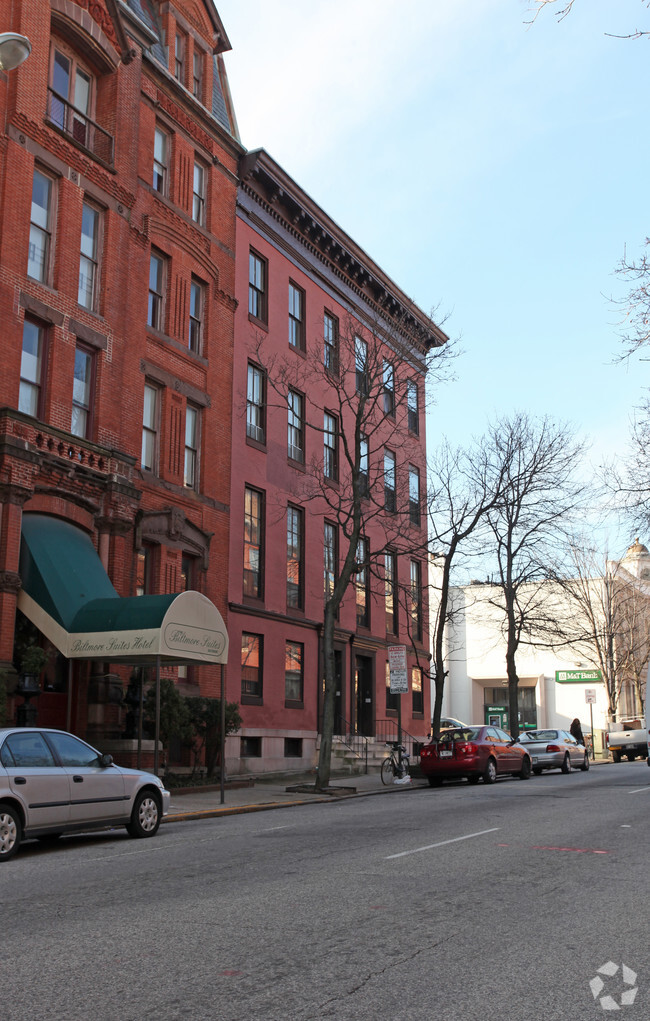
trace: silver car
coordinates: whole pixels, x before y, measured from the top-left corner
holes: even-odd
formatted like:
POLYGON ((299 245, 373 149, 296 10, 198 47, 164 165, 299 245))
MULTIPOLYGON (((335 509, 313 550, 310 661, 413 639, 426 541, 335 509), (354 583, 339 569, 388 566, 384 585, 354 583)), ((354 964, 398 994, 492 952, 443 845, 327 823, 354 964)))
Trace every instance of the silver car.
POLYGON ((104 755, 74 735, 54 729, 14 728, 0 730, 0 861, 6 861, 17 852, 21 840, 29 838, 54 839, 65 833, 114 826, 125 826, 130 835, 136 837, 151 837, 157 832, 161 819, 168 813, 170 796, 159 778, 150 773, 116 766, 110 755, 104 755))
POLYGON ((531 757, 533 773, 539 775, 543 770, 559 768, 565 774, 570 773, 572 768, 578 768, 584 771, 589 770, 589 760, 588 753, 584 745, 579 744, 568 731, 557 729, 542 729, 523 732, 519 737, 519 741, 526 749, 531 757))

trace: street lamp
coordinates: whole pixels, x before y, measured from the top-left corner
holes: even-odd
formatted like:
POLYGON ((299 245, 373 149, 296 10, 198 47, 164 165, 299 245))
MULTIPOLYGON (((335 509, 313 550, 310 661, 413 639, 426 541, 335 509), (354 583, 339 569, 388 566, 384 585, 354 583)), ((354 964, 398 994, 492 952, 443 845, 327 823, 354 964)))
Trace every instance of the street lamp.
POLYGON ((31 43, 27 37, 13 33, 4 33, 0 35, 0 71, 10 71, 15 69, 27 59, 31 52, 31 43))

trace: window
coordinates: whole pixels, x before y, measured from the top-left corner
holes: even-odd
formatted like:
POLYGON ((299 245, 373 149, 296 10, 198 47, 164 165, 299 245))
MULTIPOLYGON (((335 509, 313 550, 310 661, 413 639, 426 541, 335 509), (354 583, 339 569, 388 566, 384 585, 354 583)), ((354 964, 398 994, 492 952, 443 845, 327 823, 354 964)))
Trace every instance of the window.
POLYGON ((193 60, 192 66, 193 70, 192 89, 193 96, 202 102, 203 84, 203 69, 204 57, 203 52, 194 45, 193 60))
POLYGON ((339 326, 338 319, 326 311, 324 314, 324 364, 326 371, 333 375, 338 375, 338 334, 339 326))
POLYGON ((303 409, 303 396, 296 391, 290 390, 288 396, 288 457, 295 461, 302 463, 304 462, 304 432, 303 409))
POLYGON ((400 703, 399 701, 401 697, 399 693, 391 693, 390 686, 390 666, 388 661, 386 661, 385 673, 386 695, 386 710, 390 712, 398 712, 400 703))
POLYGON ((383 385, 384 407, 384 413, 394 417, 395 413, 395 391, 394 368, 390 362, 384 360, 383 365, 383 385))
POLYGON ((370 627, 369 600, 369 575, 368 552, 368 544, 366 538, 359 538, 357 546, 357 553, 356 557, 358 569, 355 578, 356 614, 357 626, 370 627))
POLYGON ((294 609, 303 609, 303 513, 301 509, 289 505, 287 512, 287 606, 294 609))
POLYGON ((188 403, 186 407, 185 430, 184 469, 184 486, 193 489, 197 489, 198 477, 199 435, 199 410, 188 403))
POLYGON ((323 428, 324 442, 324 477, 332 482, 338 480, 338 422, 336 416, 324 411, 324 424, 323 428))
POLYGON ((284 737, 284 758, 302 758, 302 747, 303 743, 302 738, 288 737, 290 738, 284 737))
POLYGON ((203 327, 204 311, 205 303, 204 299, 205 293, 205 288, 203 284, 194 278, 191 280, 190 291, 189 328, 188 346, 191 351, 200 355, 202 349, 203 327))
POLYGON ((397 560, 395 552, 387 552, 385 555, 385 598, 386 620, 386 632, 392 634, 397 634, 398 630, 397 621, 397 560))
POLYGON ((304 292, 294 284, 289 282, 289 332, 288 339, 290 345, 299 350, 304 350, 305 345, 304 330, 304 292))
POLYGON ((80 144, 90 148, 93 79, 91 75, 78 65, 76 61, 55 48, 53 54, 50 107, 50 118, 54 124, 80 144))
POLYGON ((410 464, 409 469, 409 516, 411 524, 416 526, 420 526, 421 520, 420 495, 420 478, 418 469, 410 464))
POLYGON ((244 552, 243 595, 254 598, 262 598, 263 594, 264 536, 264 497, 262 492, 246 487, 245 492, 244 523, 244 552))
POLYGON ((90 438, 91 397, 94 379, 94 353, 81 346, 76 346, 75 358, 72 403, 71 434, 83 438, 90 438))
POLYGON ((249 363, 247 381, 247 409, 246 436, 261 443, 265 443, 265 391, 266 379, 263 370, 254 364, 249 363))
POLYGON ((267 322, 267 272, 268 266, 267 261, 251 249, 249 253, 249 315, 263 323, 267 322))
POLYGON ((242 736, 240 739, 240 756, 243 758, 253 757, 260 758, 262 757, 262 739, 258 736, 242 736))
POLYGON ((141 465, 144 470, 155 472, 157 466, 158 444, 159 391, 153 386, 145 383, 144 392, 143 423, 141 465))
POLYGON ((177 30, 175 37, 174 66, 174 76, 181 84, 185 84, 185 68, 186 36, 177 30))
POLYGON ((137 552, 136 563, 136 596, 154 593, 153 575, 154 549, 150 546, 145 546, 137 552))
POLYGON ((411 674, 412 710, 413 714, 423 715, 424 711, 424 702, 422 680, 422 670, 418 667, 412 667, 411 674))
POLYGON ((392 451, 385 449, 384 454, 384 506, 387 511, 394 513, 396 510, 396 464, 395 455, 392 451))
POLYGON ((161 127, 156 127, 155 131, 154 142, 153 179, 153 190, 161 194, 166 195, 168 191, 168 174, 169 152, 170 147, 169 140, 169 136, 161 127))
POLYGON ((52 238, 52 218, 53 180, 36 169, 33 176, 28 263, 28 275, 34 279, 44 283, 50 283, 51 246, 52 238))
POLYGON ((45 338, 45 328, 26 318, 23 327, 23 332, 18 410, 34 417, 38 417, 41 412, 41 400, 45 338))
POLYGON ((241 640, 241 695, 243 701, 255 700, 261 702, 263 694, 263 639, 262 635, 247 633, 243 632, 241 640))
POLYGON ((367 497, 369 494, 369 444, 367 436, 362 434, 360 438, 359 467, 359 487, 361 496, 367 497))
POLYGON ((337 576, 338 556, 337 529, 336 525, 328 521, 324 521, 324 597, 326 601, 332 597, 337 576))
POLYGON ((193 172, 192 220, 201 226, 205 226, 205 205, 206 179, 207 173, 206 169, 202 164, 195 160, 193 172))
POLYGON ((147 324, 155 329, 163 331, 164 325, 164 291, 166 260, 164 256, 152 251, 150 258, 149 289, 148 300, 148 311, 147 324))
POLYGON ((408 420, 408 429, 415 434, 419 435, 419 408, 418 387, 416 381, 410 380, 407 383, 407 398, 408 420))
POLYGON ((359 337, 355 335, 355 359, 356 381, 356 388, 357 392, 363 395, 367 395, 368 391, 367 366, 368 351, 367 350, 367 343, 359 337))
POLYGON ((421 566, 419 562, 411 560, 410 565, 410 586, 411 618, 412 636, 413 640, 421 640, 422 636, 422 597, 421 574, 421 566))
POLYGON ((95 310, 97 306, 98 278, 98 254, 100 219, 100 212, 90 204, 83 202, 78 293, 78 303, 88 309, 95 310))
POLYGON ((285 645, 285 702, 303 703, 303 644, 287 641, 285 645))

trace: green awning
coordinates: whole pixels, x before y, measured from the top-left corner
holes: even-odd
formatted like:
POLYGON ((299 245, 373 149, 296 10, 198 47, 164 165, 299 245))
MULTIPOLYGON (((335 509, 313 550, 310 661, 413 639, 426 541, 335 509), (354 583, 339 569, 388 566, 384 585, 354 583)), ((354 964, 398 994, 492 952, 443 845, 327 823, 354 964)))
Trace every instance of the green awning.
POLYGON ((66 657, 134 663, 152 662, 159 658, 166 663, 226 663, 228 654, 228 636, 221 614, 211 601, 198 592, 130 597, 120 597, 115 590, 88 535, 67 521, 41 514, 23 514, 20 562, 21 588, 17 606, 66 657))

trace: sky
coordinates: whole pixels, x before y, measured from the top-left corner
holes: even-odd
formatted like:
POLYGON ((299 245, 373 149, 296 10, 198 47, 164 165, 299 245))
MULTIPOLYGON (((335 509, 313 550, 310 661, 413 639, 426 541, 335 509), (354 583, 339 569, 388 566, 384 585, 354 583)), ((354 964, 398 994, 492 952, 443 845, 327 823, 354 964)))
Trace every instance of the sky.
POLYGON ((233 48, 224 56, 243 145, 265 148, 315 201, 387 272, 403 291, 460 343, 454 381, 440 390, 428 424, 429 447, 443 435, 453 444, 469 444, 495 417, 522 410, 568 422, 591 443, 594 464, 623 454, 632 413, 649 381, 650 367, 640 357, 621 363, 620 310, 610 299, 624 297, 628 286, 614 272, 622 256, 638 257, 650 228, 648 173, 647 89, 650 39, 624 40, 610 37, 650 26, 650 12, 642 0, 576 0, 571 14, 559 22, 549 7, 530 25, 532 0, 286 0, 214 0, 233 48))

